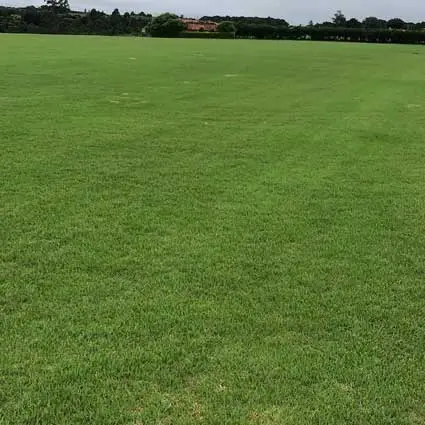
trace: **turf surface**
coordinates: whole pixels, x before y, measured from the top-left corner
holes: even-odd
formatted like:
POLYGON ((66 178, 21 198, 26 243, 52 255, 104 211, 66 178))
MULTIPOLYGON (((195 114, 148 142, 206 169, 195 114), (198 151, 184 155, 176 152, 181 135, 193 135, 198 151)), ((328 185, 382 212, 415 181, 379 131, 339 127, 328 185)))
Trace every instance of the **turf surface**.
POLYGON ((0 36, 0 232, 1 328, 0 377, 1 424, 86 425, 286 424, 420 425, 425 423, 425 97, 425 51, 422 47, 239 41, 162 40, 123 38, 23 36, 0 36))

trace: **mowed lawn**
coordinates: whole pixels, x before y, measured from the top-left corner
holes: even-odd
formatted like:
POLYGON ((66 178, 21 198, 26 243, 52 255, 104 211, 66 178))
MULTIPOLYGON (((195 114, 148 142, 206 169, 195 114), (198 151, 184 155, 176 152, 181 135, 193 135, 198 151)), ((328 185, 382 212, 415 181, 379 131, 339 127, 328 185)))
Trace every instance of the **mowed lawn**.
POLYGON ((424 425, 425 413, 425 47, 327 43, 191 40, 4 35, 0 37, 0 330, 0 423, 6 425, 185 425, 189 424, 376 425, 424 425))

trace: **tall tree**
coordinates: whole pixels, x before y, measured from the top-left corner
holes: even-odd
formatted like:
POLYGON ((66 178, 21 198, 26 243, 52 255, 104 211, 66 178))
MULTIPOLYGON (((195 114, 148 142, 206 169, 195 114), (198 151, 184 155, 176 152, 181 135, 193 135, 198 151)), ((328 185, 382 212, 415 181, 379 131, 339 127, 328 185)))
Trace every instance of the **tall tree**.
POLYGON ((236 32, 236 28, 233 22, 229 21, 224 21, 219 24, 217 29, 218 29, 219 32, 228 33, 234 33, 236 32))
POLYGON ((56 33, 60 32, 61 23, 58 14, 61 13, 68 12, 70 9, 68 0, 44 0, 53 17, 51 26, 50 31, 56 33))
POLYGON ((122 32, 123 20, 119 10, 118 8, 114 9, 110 17, 111 29, 111 34, 114 35, 120 34, 122 32))
POLYGON ((393 18, 395 19, 390 19, 387 23, 388 27, 392 29, 404 29, 406 26, 406 24, 402 19, 398 18, 393 18))
POLYGON ((186 29, 186 26, 177 15, 169 13, 164 13, 152 19, 152 20, 147 29, 150 34, 155 37, 177 37, 180 33, 186 29))
POLYGON ((333 18, 333 22, 335 26, 340 27, 345 27, 346 25, 347 20, 345 16, 340 9, 335 14, 333 18))
POLYGON ((66 12, 70 10, 70 8, 68 0, 44 0, 46 4, 51 10, 54 13, 66 12))
POLYGON ((360 28, 362 27, 362 23, 355 18, 350 18, 346 23, 346 27, 349 28, 360 28))
POLYGON ((374 17, 367 17, 362 22, 364 27, 368 29, 383 29, 387 27, 387 23, 385 20, 374 17))

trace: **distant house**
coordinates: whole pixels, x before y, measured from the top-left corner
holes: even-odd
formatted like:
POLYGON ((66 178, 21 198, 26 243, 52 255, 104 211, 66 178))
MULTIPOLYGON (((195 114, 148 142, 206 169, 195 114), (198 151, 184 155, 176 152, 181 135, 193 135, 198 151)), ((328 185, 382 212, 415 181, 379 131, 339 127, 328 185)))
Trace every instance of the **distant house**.
POLYGON ((181 21, 187 26, 187 31, 200 32, 205 31, 209 32, 213 32, 217 31, 218 24, 214 22, 210 21, 203 21, 194 19, 182 18, 181 17, 181 21))

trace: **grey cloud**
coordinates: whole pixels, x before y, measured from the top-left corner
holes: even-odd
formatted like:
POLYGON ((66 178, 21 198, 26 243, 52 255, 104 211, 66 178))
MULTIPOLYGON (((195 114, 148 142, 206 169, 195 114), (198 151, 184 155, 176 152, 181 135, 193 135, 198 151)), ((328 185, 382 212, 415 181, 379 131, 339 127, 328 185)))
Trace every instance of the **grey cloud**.
MULTIPOLYGON (((94 8, 110 11, 117 6, 122 11, 130 10, 157 13, 165 11, 170 11, 190 16, 215 15, 226 15, 265 16, 282 17, 295 24, 304 24, 311 20, 318 21, 329 20, 337 9, 341 9, 346 16, 361 18, 368 16, 376 16, 384 18, 400 17, 408 21, 425 21, 425 8, 422 0, 285 0, 143 0, 139 1, 133 0, 70 0, 71 6, 77 9, 94 8)), ((10 0, 8 4, 21 5, 27 5, 32 0, 10 0)))

